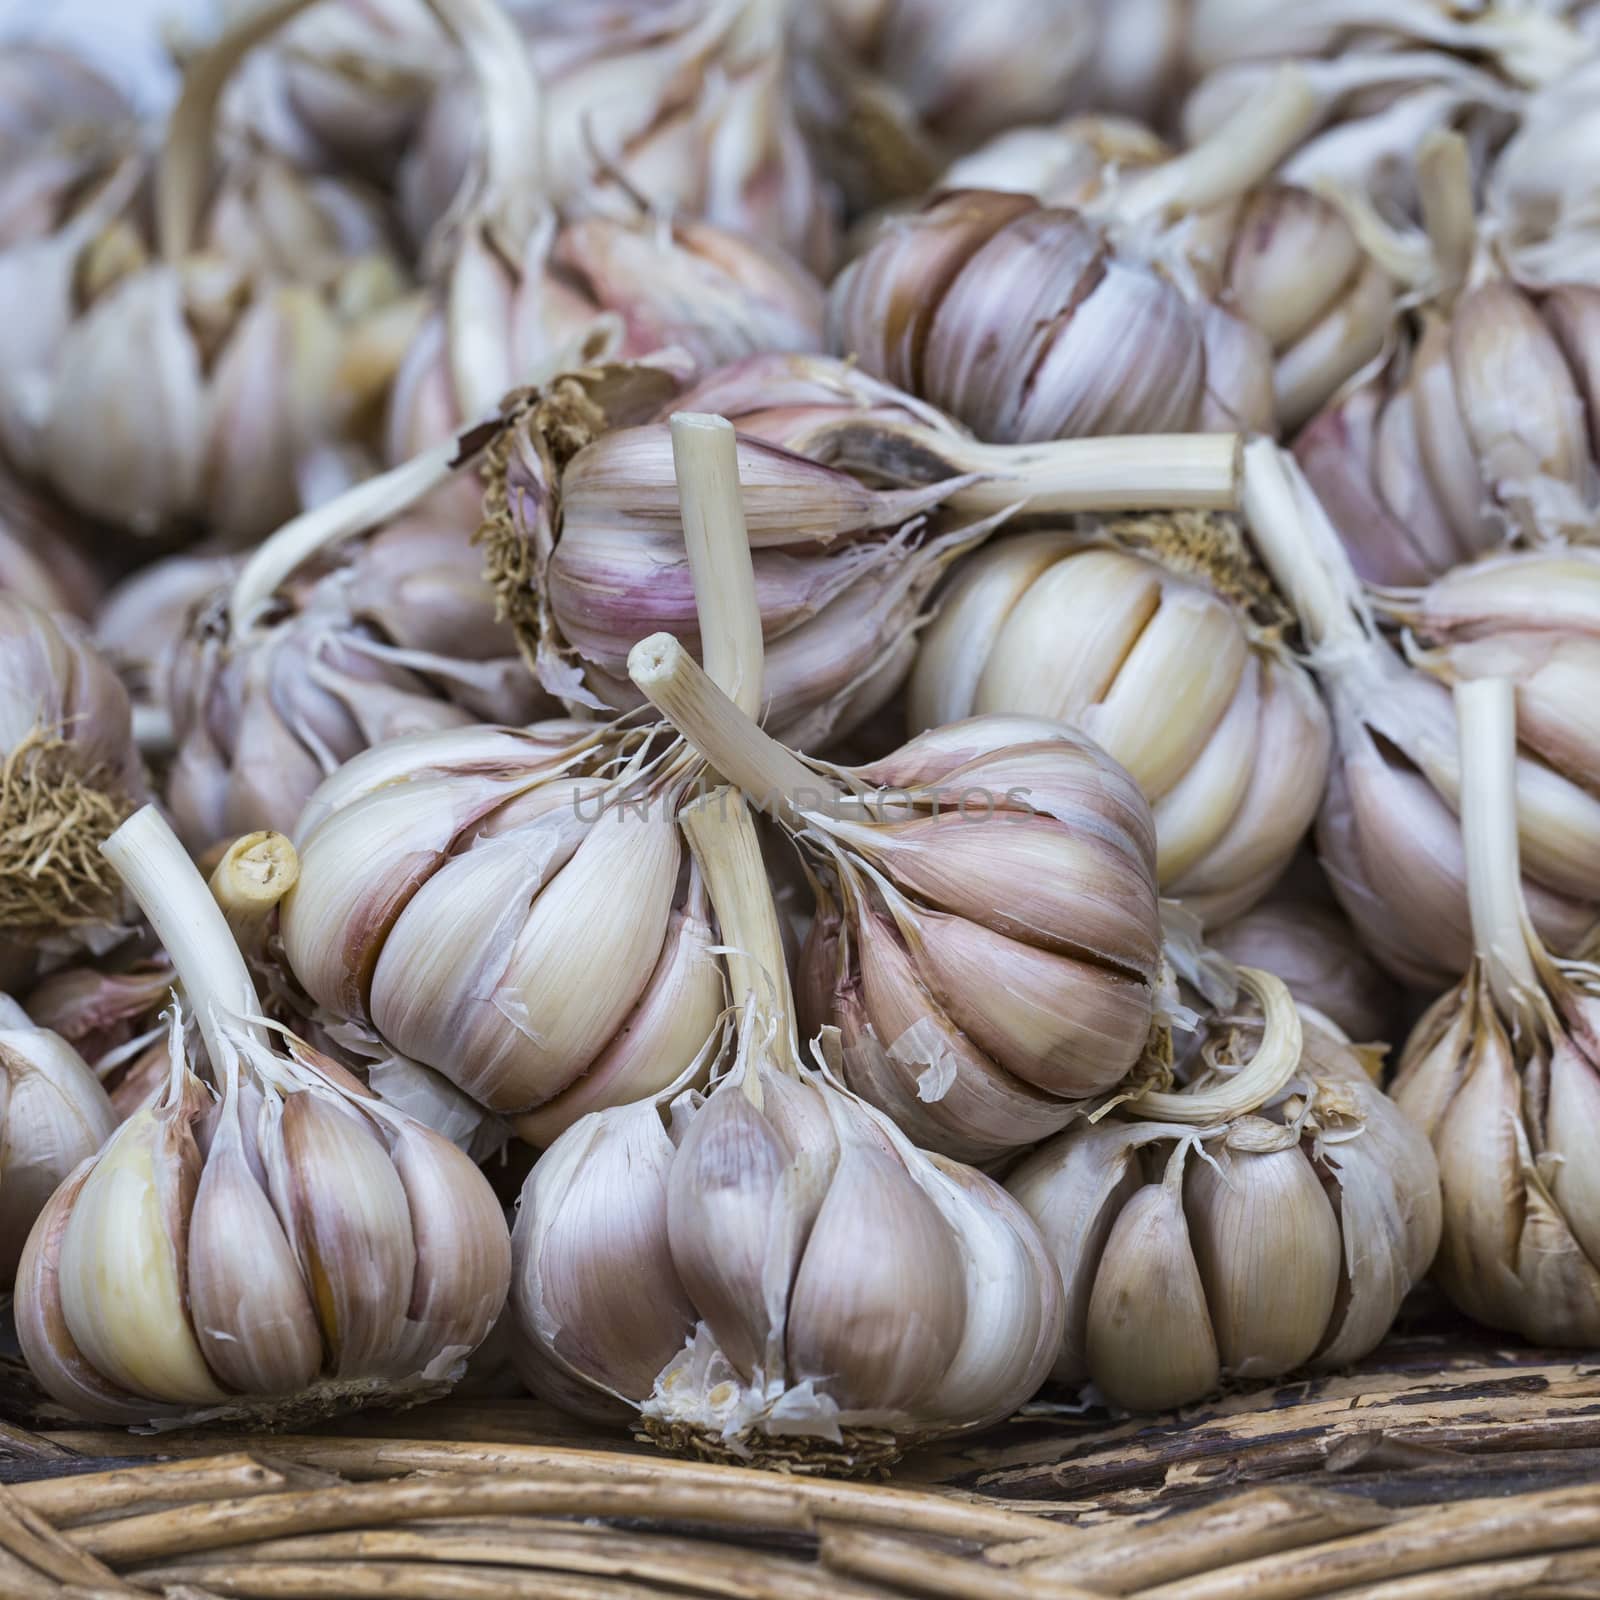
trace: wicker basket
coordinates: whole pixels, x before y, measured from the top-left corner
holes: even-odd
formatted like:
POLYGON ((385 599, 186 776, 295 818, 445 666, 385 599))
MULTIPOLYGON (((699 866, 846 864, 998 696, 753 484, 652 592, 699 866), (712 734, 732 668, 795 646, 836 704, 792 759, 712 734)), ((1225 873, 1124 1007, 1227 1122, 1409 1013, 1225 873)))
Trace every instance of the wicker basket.
POLYGON ((636 1600, 645 1596, 831 1600, 910 1595, 975 1600, 1134 1595, 1172 1600, 1260 1600, 1600 1596, 1600 1360, 1460 1341, 1444 1330, 1401 1336, 1352 1373, 1236 1394, 1177 1415, 1129 1420, 1042 1404, 983 1437, 913 1453, 880 1485, 674 1461, 626 1440, 597 1438, 529 1400, 451 1401, 392 1415, 366 1414, 315 1434, 251 1436, 200 1430, 146 1436, 106 1429, 0 1426, 0 1596, 391 1597, 395 1600, 636 1600))

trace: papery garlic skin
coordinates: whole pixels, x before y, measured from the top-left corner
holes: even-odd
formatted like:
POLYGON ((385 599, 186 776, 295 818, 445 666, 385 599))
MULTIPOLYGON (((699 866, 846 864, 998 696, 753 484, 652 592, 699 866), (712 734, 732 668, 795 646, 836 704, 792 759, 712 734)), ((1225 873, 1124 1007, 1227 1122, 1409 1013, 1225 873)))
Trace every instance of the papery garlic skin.
MULTIPOLYGON (((1201 1399, 1226 1375, 1273 1379, 1302 1366, 1339 1366, 1368 1352, 1386 1334, 1405 1295, 1427 1269, 1440 1234, 1438 1171, 1425 1141, 1371 1083, 1356 1053, 1305 1017, 1302 1050, 1287 1087, 1256 1113, 1233 1116, 1219 1129, 1134 1120, 1119 1113, 1097 1124, 1070 1129, 1040 1148, 1013 1171, 1006 1185, 1038 1224, 1066 1285, 1066 1324, 1053 1375, 1064 1384, 1092 1383, 1113 1402, 1130 1410, 1166 1409, 1201 1399)), ((1241 1038, 1259 1037, 1247 1023, 1241 1038)))
POLYGON ((128 694, 71 618, 44 613, 14 596, 0 593, 0 838, 0 980, 14 987, 85 948, 104 948, 120 937, 121 897, 98 856, 98 845, 144 795, 144 770, 133 742, 128 694))
POLYGON ((28 1233, 57 1185, 81 1162, 95 1153, 110 1135, 118 1120, 104 1089, 82 1057, 60 1035, 33 1023, 20 1004, 0 993, 0 1280, 11 1283, 28 1233))
MULTIPOLYGON (((1158 558, 1117 547, 1115 522, 1108 541, 1087 541, 1069 532, 1036 532, 994 542, 961 563, 943 593, 937 616, 923 633, 909 691, 908 720, 919 731, 977 714, 1010 713, 1061 721, 1081 729, 1131 772, 1155 812, 1160 888, 1213 922, 1240 913, 1278 876, 1312 822, 1323 788, 1332 741, 1327 715, 1307 675, 1289 653, 1250 621, 1247 594, 1236 601, 1209 584, 1204 566, 1193 576, 1158 558)), ((1174 540, 1188 534, 1206 548, 1206 522, 1172 518, 1174 540)), ((1134 533, 1161 522, 1133 523, 1134 533)))
POLYGON ((1021 196, 978 190, 935 197, 913 216, 889 218, 829 288, 829 348, 956 416, 986 441, 1009 443, 1095 435, 1268 426, 1271 420, 1238 415, 1237 398, 1219 390, 1209 407, 1205 316, 1169 281, 1140 260, 1120 257, 1095 223, 1074 212, 1045 208, 1021 196))
POLYGON ((342 762, 386 738, 471 725, 481 719, 517 723, 534 720, 546 704, 519 657, 510 631, 496 621, 493 594, 481 578, 481 557, 454 531, 426 518, 402 518, 351 547, 335 570, 290 587, 293 610, 231 642, 223 636, 228 619, 220 594, 194 622, 169 659, 166 687, 176 744, 167 797, 185 840, 197 851, 231 835, 267 828, 289 833, 317 785, 342 762))

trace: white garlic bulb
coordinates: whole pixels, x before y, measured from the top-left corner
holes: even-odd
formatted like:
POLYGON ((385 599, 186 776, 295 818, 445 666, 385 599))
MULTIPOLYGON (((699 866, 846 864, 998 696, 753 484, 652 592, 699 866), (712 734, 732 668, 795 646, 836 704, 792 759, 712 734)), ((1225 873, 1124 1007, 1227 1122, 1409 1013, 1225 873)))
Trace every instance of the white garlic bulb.
POLYGON ((1093 1383, 1111 1402, 1132 1410, 1165 1409, 1203 1398, 1226 1377, 1275 1378, 1306 1364, 1337 1367, 1368 1353, 1388 1331, 1403 1298, 1431 1262, 1441 1229, 1438 1175, 1425 1142, 1374 1086, 1350 1047, 1298 1013, 1283 983, 1267 973, 1239 968, 1239 981, 1260 1005, 1260 1018, 1215 1016, 1199 1075, 1181 1089, 1133 1095, 1105 1120, 1070 1129, 1024 1160, 1006 1184, 1039 1225, 1060 1270, 1066 1294, 1065 1334, 1052 1371, 1061 1383, 1093 1383))
POLYGON ((17 1273, 18 1338, 33 1375, 54 1398, 91 1421, 140 1422, 185 1415, 305 1418, 371 1401, 447 1389, 501 1311, 509 1278, 509 1241, 499 1203, 477 1166, 445 1139, 372 1096, 341 1068, 286 1032, 275 1045, 224 917, 168 827, 148 806, 120 828, 106 849, 168 947, 203 1042, 205 1080, 194 1071, 179 1008, 172 1009, 167 1084, 61 1183, 33 1227, 17 1273))
POLYGON ((1600 968, 1552 958, 1530 922, 1519 883, 1514 698, 1509 680, 1491 677, 1463 683, 1455 691, 1461 739, 1462 810, 1475 951, 1467 975, 1423 1016, 1407 1043, 1392 1090, 1402 1110, 1431 1141, 1438 1158, 1444 1199, 1444 1232, 1434 1277, 1457 1306, 1481 1322, 1548 1344, 1591 1346, 1600 1336, 1600 1195, 1595 1191, 1597 1114, 1600 1100, 1600 968))
POLYGON ((729 961, 737 1022, 713 1090, 673 1100, 670 1132, 655 1101, 596 1113, 571 1127, 537 1163, 525 1186, 515 1232, 514 1308, 522 1368, 531 1386, 557 1403, 591 1412, 608 1399, 635 1409, 644 1432, 668 1448, 817 1469, 871 1470, 917 1439, 983 1425, 1005 1416, 1036 1389, 1061 1333, 1061 1291, 1032 1224, 991 1179, 915 1148, 889 1121, 800 1061, 776 916, 753 828, 738 793, 724 790, 686 809, 684 825, 710 887, 729 961))
POLYGON ((0 993, 0 1283, 11 1283, 30 1229, 56 1187, 81 1162, 95 1153, 114 1130, 118 1118, 99 1080, 75 1049, 56 1032, 35 1024, 18 1002, 0 993))
POLYGON ((1043 530, 994 541, 959 564, 939 598, 937 615, 922 635, 908 694, 909 723, 916 732, 976 715, 1006 713, 1056 720, 1077 727, 1130 772, 1154 810, 1160 889, 1214 924, 1242 912, 1278 878, 1309 827, 1323 795, 1331 740, 1326 711, 1309 677, 1281 641, 1282 620, 1258 626, 1251 607, 1271 618, 1273 601, 1230 524, 1196 514, 1108 523, 1100 536, 1043 530))
POLYGON ((629 665, 635 683, 723 775, 736 781, 815 857, 818 873, 836 886, 822 905, 804 961, 808 1027, 831 1021, 843 1032, 842 1072, 853 1089, 887 1111, 932 1148, 982 1158, 1027 1144, 1076 1115, 1082 1101, 1109 1090, 1141 1056, 1152 1021, 1161 951, 1150 809, 1128 774, 1087 738, 1061 725, 1028 718, 981 717, 926 733, 877 764, 852 770, 801 759, 766 734, 715 688, 677 641, 660 634, 635 646, 629 665))
MULTIPOLYGON (((1460 771, 1455 718, 1449 690, 1379 637, 1348 555, 1292 457, 1261 440, 1247 447, 1244 495, 1247 521, 1257 550, 1299 618, 1311 649, 1311 663, 1333 714, 1334 754, 1317 830, 1317 847, 1333 889, 1371 954, 1388 970, 1412 984, 1436 984, 1468 966, 1473 951, 1459 816, 1460 771)), ((1516 764, 1525 894, 1533 921, 1556 950, 1573 950, 1585 939, 1600 901, 1600 802, 1584 786, 1528 749, 1516 764)))

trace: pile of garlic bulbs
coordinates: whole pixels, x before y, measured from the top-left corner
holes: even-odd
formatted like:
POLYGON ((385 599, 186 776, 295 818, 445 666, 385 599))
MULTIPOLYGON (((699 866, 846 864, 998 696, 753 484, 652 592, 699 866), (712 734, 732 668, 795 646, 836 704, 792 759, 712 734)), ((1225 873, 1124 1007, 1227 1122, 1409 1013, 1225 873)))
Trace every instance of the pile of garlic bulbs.
POLYGON ((489 1336, 542 1399, 671 1451, 825 1471, 872 1472, 916 1442, 985 1427, 1032 1401, 1139 1413, 1367 1360, 1428 1272, 1468 1319, 1570 1343, 1600 1331, 1600 1223, 1585 1173, 1600 941, 1600 7, 1218 0, 229 0, 211 36, 183 43, 176 101, 153 119, 54 46, 0 46, 0 1211, 23 1351, 49 1405, 103 1422, 284 1424, 441 1393, 489 1336))

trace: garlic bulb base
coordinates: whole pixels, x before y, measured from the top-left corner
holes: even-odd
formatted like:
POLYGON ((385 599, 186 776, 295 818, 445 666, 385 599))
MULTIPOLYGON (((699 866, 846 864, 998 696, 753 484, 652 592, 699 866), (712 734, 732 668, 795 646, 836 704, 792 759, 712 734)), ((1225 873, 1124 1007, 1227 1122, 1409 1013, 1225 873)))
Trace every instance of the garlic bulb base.
POLYGON ((836 1440, 796 1434, 743 1433, 730 1438, 695 1424, 646 1415, 636 1420, 633 1436, 672 1455, 718 1464, 828 1477, 880 1477, 900 1459, 911 1442, 886 1430, 842 1428, 836 1440))

